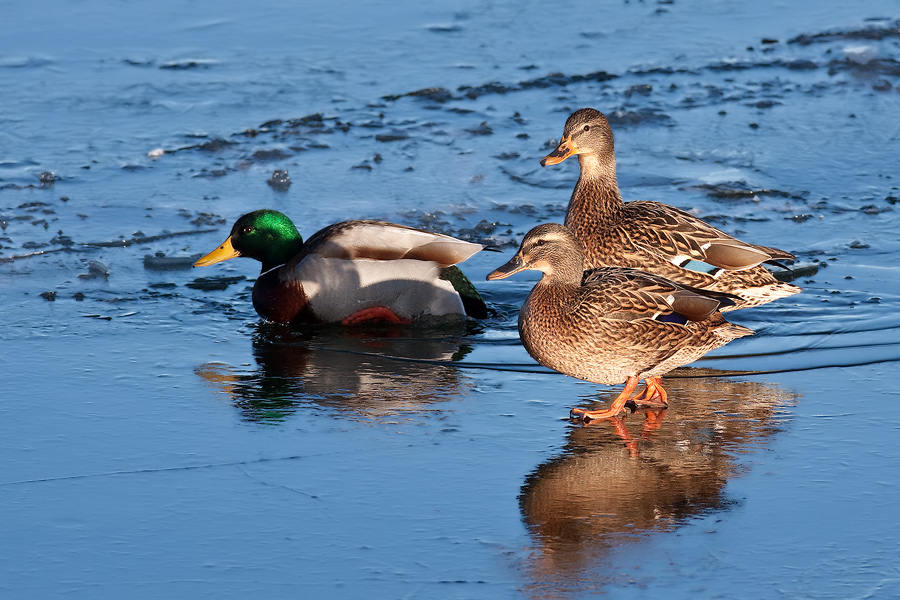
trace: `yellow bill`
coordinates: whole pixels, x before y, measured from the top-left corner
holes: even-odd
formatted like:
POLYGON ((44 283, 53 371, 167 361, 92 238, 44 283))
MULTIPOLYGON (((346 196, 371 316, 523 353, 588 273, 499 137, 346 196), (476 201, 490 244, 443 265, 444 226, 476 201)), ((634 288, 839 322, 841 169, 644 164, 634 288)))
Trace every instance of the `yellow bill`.
POLYGON ((192 266, 197 267, 206 266, 241 256, 240 252, 233 248, 230 235, 220 246, 195 262, 192 266))

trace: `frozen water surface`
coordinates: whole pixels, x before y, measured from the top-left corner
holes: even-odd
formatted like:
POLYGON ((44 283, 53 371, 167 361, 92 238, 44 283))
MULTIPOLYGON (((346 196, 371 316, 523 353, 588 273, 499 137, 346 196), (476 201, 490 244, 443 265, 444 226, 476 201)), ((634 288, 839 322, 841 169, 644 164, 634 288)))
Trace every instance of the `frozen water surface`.
POLYGON ((0 598, 186 597, 433 598, 688 598, 894 598, 900 595, 897 448, 900 407, 896 390, 900 166, 900 14, 895 2, 534 2, 177 3, 6 3, 0 23, 0 332, 0 598), (637 412, 620 426, 576 426, 566 419, 570 407, 609 401, 617 390, 567 378, 536 365, 517 342, 516 312, 535 279, 482 282, 535 223, 561 219, 578 168, 572 161, 542 169, 537 162, 557 140, 568 112, 584 105, 606 111, 616 132, 619 177, 625 199, 655 199, 687 209, 742 237, 797 253, 804 294, 731 316, 757 332, 666 378, 672 401, 667 413, 637 412), (494 245, 463 265, 495 311, 491 319, 456 330, 289 331, 260 322, 249 301, 256 263, 237 261, 195 271, 186 266, 222 241, 236 216, 262 206, 283 210, 307 237, 326 224, 350 218, 383 218, 494 245))

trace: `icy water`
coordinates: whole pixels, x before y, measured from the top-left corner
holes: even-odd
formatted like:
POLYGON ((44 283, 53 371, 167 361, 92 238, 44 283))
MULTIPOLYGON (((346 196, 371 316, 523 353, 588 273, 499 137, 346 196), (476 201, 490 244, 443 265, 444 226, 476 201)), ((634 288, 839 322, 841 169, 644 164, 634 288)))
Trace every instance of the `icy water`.
POLYGON ((900 596, 900 522, 897 518, 900 409, 897 395, 900 156, 900 9, 895 2, 495 2, 189 3, 3 3, 0 24, 0 233, 0 598, 587 598, 894 598, 900 596), (624 198, 659 200, 693 212, 746 239, 796 252, 804 294, 730 316, 757 332, 666 378, 672 404, 665 413, 635 412, 617 430, 608 423, 585 427, 567 421, 569 408, 608 402, 619 390, 567 378, 536 365, 517 342, 516 313, 535 277, 483 282, 535 223, 561 219, 578 170, 575 161, 542 169, 537 162, 556 143, 568 113, 586 105, 605 111, 613 124, 624 198), (428 228, 497 247, 463 264, 495 312, 488 320, 454 330, 291 331, 260 322, 249 300, 258 264, 242 260, 191 271, 190 260, 222 242, 236 216, 263 206, 289 213, 305 236, 339 219, 378 218, 428 228), (290 172, 287 190, 266 184, 275 169, 290 172))

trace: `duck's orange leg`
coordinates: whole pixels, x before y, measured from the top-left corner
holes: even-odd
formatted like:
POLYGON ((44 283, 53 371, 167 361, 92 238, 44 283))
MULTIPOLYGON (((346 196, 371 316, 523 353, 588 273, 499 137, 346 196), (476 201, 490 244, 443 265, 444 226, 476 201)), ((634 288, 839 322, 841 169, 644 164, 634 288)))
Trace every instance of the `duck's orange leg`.
POLYGON ((402 324, 408 324, 412 322, 412 319, 404 318, 399 316, 388 308, 383 306, 377 306, 360 310, 346 317, 342 321, 342 325, 357 325, 365 323, 379 323, 402 324))
POLYGON ((662 385, 661 377, 652 377, 645 379, 646 388, 638 395, 630 400, 636 405, 651 406, 667 407, 667 394, 662 385))
POLYGON ((649 382, 645 381, 645 386, 643 390, 638 394, 629 399, 629 402, 625 405, 635 409, 637 404, 643 404, 646 399, 652 395, 652 389, 649 382), (633 407, 629 406, 632 404, 636 405, 633 407))
POLYGON ((625 387, 612 403, 608 410, 594 411, 579 408, 575 408, 570 411, 570 416, 585 421, 597 419, 606 419, 617 416, 623 409, 631 394, 637 386, 639 381, 638 377, 629 377, 625 387))
POLYGON ((644 380, 648 387, 648 388, 653 387, 653 393, 648 395, 645 399, 649 405, 668 407, 667 397, 667 393, 664 388, 662 382, 661 377, 653 377, 644 380))

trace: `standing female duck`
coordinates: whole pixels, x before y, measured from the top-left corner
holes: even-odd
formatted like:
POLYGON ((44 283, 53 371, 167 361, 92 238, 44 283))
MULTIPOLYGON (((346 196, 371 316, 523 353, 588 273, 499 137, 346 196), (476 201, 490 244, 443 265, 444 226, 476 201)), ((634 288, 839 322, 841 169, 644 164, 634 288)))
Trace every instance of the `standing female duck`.
POLYGON ((480 245, 396 224, 374 221, 347 221, 326 227, 304 242, 291 220, 282 213, 272 210, 258 210, 239 217, 225 243, 194 263, 195 268, 242 256, 262 262, 261 273, 254 284, 252 298, 255 309, 264 318, 281 323, 339 323, 350 325, 371 322, 408 323, 425 317, 468 316, 483 318, 487 313, 484 301, 466 277, 455 265, 482 249, 480 245))
POLYGON ((752 334, 752 330, 726 322, 718 310, 732 303, 728 295, 701 290, 690 290, 661 277, 626 268, 603 267, 583 274, 583 255, 580 243, 566 227, 556 224, 545 224, 534 228, 525 237, 517 254, 506 264, 487 275, 489 280, 503 278, 526 269, 540 270, 544 275, 529 294, 519 313, 518 326, 523 345, 532 357, 545 366, 577 378, 608 385, 625 382, 626 386, 608 409, 596 411, 573 409, 572 414, 584 420, 609 418, 618 415, 629 400, 644 404, 665 405, 668 399, 660 378, 670 370, 693 361, 736 338, 752 334), (648 387, 638 396, 629 398, 642 378, 648 387))
POLYGON ((570 156, 579 155, 580 175, 570 200, 564 223, 583 244, 588 268, 607 266, 631 267, 659 275, 685 285, 733 294, 741 301, 723 310, 754 306, 800 292, 797 286, 777 281, 761 263, 794 259, 793 255, 781 250, 747 243, 734 238, 698 218, 671 206, 653 201, 623 202, 617 185, 613 135, 606 116, 594 109, 586 108, 575 112, 568 118, 558 147, 541 161, 542 166, 558 164, 570 156), (709 273, 686 268, 693 260, 709 264, 709 273))

